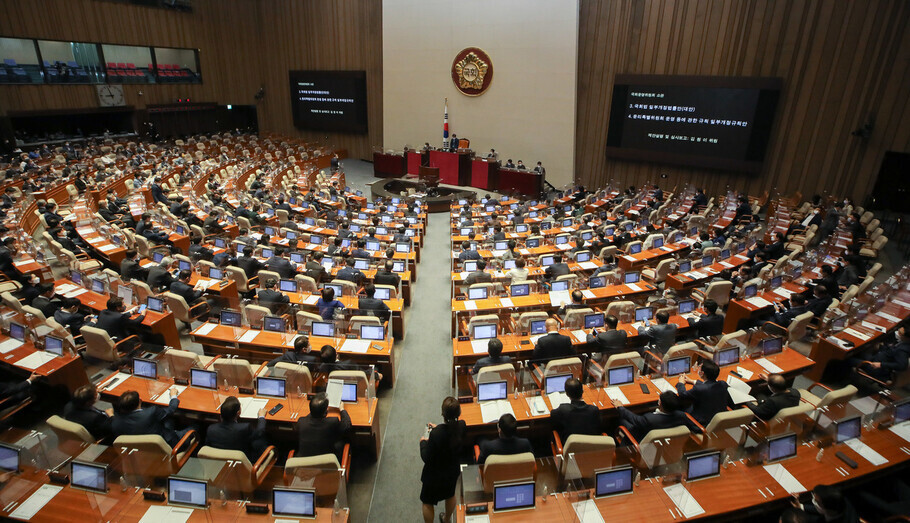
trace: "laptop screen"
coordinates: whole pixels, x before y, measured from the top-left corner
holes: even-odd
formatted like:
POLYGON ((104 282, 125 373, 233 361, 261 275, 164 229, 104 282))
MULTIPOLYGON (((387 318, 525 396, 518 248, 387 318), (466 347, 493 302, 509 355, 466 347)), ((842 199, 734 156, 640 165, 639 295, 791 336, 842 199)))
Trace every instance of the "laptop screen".
POLYGON ((190 384, 195 387, 210 389, 215 390, 217 387, 217 376, 215 371, 191 368, 190 371, 190 384))
POLYGON ((63 339, 49 335, 44 337, 44 351, 60 356, 64 355, 63 354, 63 339))
POLYGON ((309 238, 309 243, 316 245, 320 245, 323 243, 323 239, 320 235, 311 234, 309 238))
POLYGON ((695 310, 695 306, 696 302, 695 300, 680 300, 679 305, 679 314, 688 314, 695 310))
POLYGON ((684 356, 682 357, 669 359, 667 362, 667 376, 674 376, 682 374, 687 374, 690 370, 690 356, 684 356))
POLYGON ((3 444, 0 444, 0 469, 11 471, 18 471, 20 467, 20 452, 18 448, 3 444))
POLYGON ((345 382, 343 383, 341 400, 344 402, 357 402, 357 384, 354 382, 345 382))
POLYGON ((484 287, 475 287, 469 288, 468 293, 468 298, 471 300, 487 299, 489 287, 482 286, 484 287))
POLYGON ((9 323, 10 329, 9 333, 10 337, 14 338, 20 341, 25 341, 25 326, 14 322, 9 323))
POLYGON ((782 285, 782 276, 776 276, 771 279, 770 285, 772 289, 776 289, 782 285))
POLYGON ((705 267, 709 266, 713 263, 713 259, 711 255, 706 255, 708 256, 703 256, 702 261, 702 266, 705 267))
POLYGON ((157 379, 157 362, 147 359, 133 358, 133 375, 150 379, 157 379))
POLYGON ((635 313, 635 321, 638 322, 644 321, 652 319, 653 315, 653 307, 642 307, 640 308, 636 308, 635 313))
POLYGON ((540 260, 541 266, 545 266, 544 267, 552 265, 555 263, 555 258, 552 256, 542 256, 540 260))
POLYGON ((168 478, 168 496, 169 504, 176 504, 189 505, 201 508, 205 508, 207 503, 207 498, 206 493, 207 485, 206 481, 189 480, 173 477, 168 478))
POLYGON ((679 263, 679 266, 678 271, 682 273, 689 272, 691 269, 691 261, 686 260, 688 261, 683 261, 679 263))
POLYGON ((258 395, 280 398, 286 397, 286 384, 284 378, 262 377, 257 377, 257 382, 256 387, 258 395))
POLYGON ((508 242, 504 241, 498 241, 494 243, 494 249, 497 250, 507 250, 508 248, 508 242))
POLYGON ((659 248, 663 247, 664 243, 664 242, 663 238, 655 238, 652 243, 652 248, 659 248))
POLYGON ((754 297, 757 293, 757 285, 753 284, 749 285, 748 285, 744 288, 743 295, 745 298, 749 298, 754 297))
POLYGON ((592 253, 589 251, 581 251, 576 254, 575 261, 579 263, 590 261, 592 257, 592 253))
POLYGON ((590 278, 589 283, 589 287, 593 289, 596 288, 601 288, 606 286, 606 276, 598 276, 590 278))
POLYGON ((545 324, 547 320, 540 319, 542 320, 532 320, 529 325, 530 327, 530 334, 534 335, 538 334, 542 334, 546 332, 545 324))
POLYGON ((729 258, 731 253, 729 249, 723 249, 720 253, 720 258, 721 260, 725 260, 729 258))
POLYGON ((408 243, 402 242, 398 242, 395 244, 395 248, 396 252, 401 253, 406 253, 410 252, 410 244, 408 243))
POLYGON ((900 423, 905 421, 910 420, 910 398, 905 400, 901 401, 894 404, 894 423, 900 423))
POLYGON ((734 348, 725 349, 721 350, 716 353, 716 361, 717 365, 722 366, 728 365, 735 364, 739 362, 739 348, 733 347, 734 348))
POLYGON ((797 451, 797 439, 796 434, 785 434, 785 435, 774 437, 768 439, 768 461, 777 461, 795 456, 797 451))
POLYGON ((261 257, 266 258, 271 258, 275 255, 272 249, 264 248, 261 252, 261 257))
POLYGON ((365 325, 360 326, 360 338, 362 339, 379 341, 384 340, 384 327, 381 325, 365 325))
POLYGON ((264 320, 263 326, 263 330, 267 331, 278 332, 284 332, 286 329, 286 322, 284 318, 273 316, 267 316, 264 320))
POLYGON ((394 261, 393 264, 393 272, 405 272, 406 268, 406 262, 404 261, 394 261))
POLYGON ((566 244, 569 242, 569 237, 565 235, 555 236, 555 245, 559 245, 566 244))
POLYGON ((179 260, 178 262, 178 266, 179 270, 183 271, 184 270, 192 270, 192 266, 191 262, 184 260, 179 260))
POLYGON ((835 422, 836 430, 836 443, 842 443, 849 440, 854 439, 859 437, 861 433, 861 416, 855 416, 857 417, 846 418, 835 422))
POLYGON ((236 311, 222 310, 220 314, 220 323, 223 325, 235 327, 241 327, 241 313, 236 311))
POLYGON ((708 454, 696 456, 691 456, 687 458, 687 481, 692 481, 700 479, 719 475, 720 465, 720 452, 713 452, 708 454))
POLYGON ((312 322, 312 333, 314 336, 325 337, 334 337, 334 326, 335 326, 333 322, 312 322))
POLYGON ((367 241, 366 244, 366 250, 371 251, 376 251, 380 250, 380 246, 379 242, 373 241, 367 241))
MULTIPOLYGON (((305 259, 303 253, 297 252, 292 252, 291 254, 290 252, 290 257, 291 261, 295 263, 300 264, 304 263, 305 259)), ((331 269, 331 265, 330 264, 327 270, 331 269)), ((325 260, 323 260, 323 265, 325 262, 325 260)))
POLYGON ((105 284, 103 280, 96 279, 92 278, 91 281, 91 290, 96 293, 105 293, 105 284))
POLYGON ((615 367, 608 369, 608 386, 614 386, 632 383, 634 380, 634 365, 629 365, 627 366, 615 367))
POLYGON ((322 288, 327 289, 331 288, 334 292, 334 296, 337 298, 343 295, 343 289, 342 285, 338 284, 324 284, 322 288))
POLYGON ((554 281, 551 286, 552 291, 567 291, 569 288, 569 280, 563 280, 561 281, 554 281))
POLYGON ((148 297, 147 301, 147 305, 148 309, 157 312, 163 312, 163 300, 158 298, 152 297, 148 297))
POLYGON ((354 268, 360 270, 369 270, 369 260, 364 258, 355 258, 354 263, 354 268))
POLYGON ((477 261, 465 261, 463 267, 465 272, 473 272, 477 270, 477 261))
POLYGON ((288 280, 282 279, 279 283, 279 290, 283 292, 297 292, 297 284, 295 280, 288 280))
POLYGON ((316 514, 315 503, 315 491, 311 490, 299 490, 285 489, 277 487, 273 489, 273 514, 279 516, 284 516, 314 518, 316 514))
POLYGON ((495 381, 493 382, 479 383, 477 386, 478 401, 485 401, 505 399, 507 396, 507 381, 495 381))
POLYGON ((629 254, 637 254, 641 252, 642 248, 642 244, 640 243, 636 243, 631 245, 630 246, 630 250, 629 254))
POLYGON ((496 485, 494 487, 494 512, 498 511, 534 508, 535 504, 535 483, 533 482, 496 485))
POLYGON ((73 461, 71 465, 71 478, 72 486, 98 492, 107 492, 107 487, 106 476, 107 466, 92 463, 88 463, 77 461, 73 461))
POLYGON ((161 261, 164 257, 164 253, 162 252, 153 252, 152 256, 152 260, 156 263, 160 263, 161 261))
POLYGON ((387 300, 391 299, 392 289, 388 288, 380 287, 376 287, 374 293, 374 298, 381 300, 387 300))
POLYGON ((609 496, 631 492, 633 489, 633 469, 630 467, 619 468, 595 472, 595 497, 609 496))
POLYGON ((496 338, 497 334, 497 324, 478 324, 473 326, 473 339, 489 339, 496 338))
POLYGON ((776 354, 782 352, 783 344, 783 337, 775 337, 773 338, 769 338, 762 340, 761 345, 762 351, 765 356, 770 355, 776 354))
POLYGON ((565 392, 565 382, 572 377, 572 373, 569 374, 564 374, 548 376, 545 379, 546 394, 550 394, 556 392, 565 392))
POLYGON ((215 237, 214 242, 215 247, 220 248, 226 248, 226 243, 224 239, 222 238, 216 238, 215 237))
POLYGON ((638 283, 640 280, 640 272, 629 272, 624 275, 624 283, 627 284, 638 283))
POLYGON ((604 326, 604 315, 601 313, 594 313, 592 314, 586 314, 584 317, 584 325, 586 329, 596 328, 604 326))
POLYGON ((536 248, 540 246, 540 239, 538 238, 527 238, 525 246, 528 248, 536 248))

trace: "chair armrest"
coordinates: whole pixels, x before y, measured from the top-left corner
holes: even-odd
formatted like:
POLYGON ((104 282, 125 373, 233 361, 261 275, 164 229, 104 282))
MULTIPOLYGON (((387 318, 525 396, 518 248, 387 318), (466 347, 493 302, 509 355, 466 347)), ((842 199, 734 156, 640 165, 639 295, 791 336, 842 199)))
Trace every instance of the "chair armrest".
POLYGON ((346 477, 346 479, 349 479, 350 473, 351 458, 350 449, 350 443, 346 443, 344 446, 341 460, 342 476, 346 477))
POLYGON ((559 435, 557 431, 553 429, 553 442, 551 442, 551 447, 554 457, 563 455, 563 444, 559 435))
POLYGON ((268 362, 265 362, 261 363, 257 370, 255 372, 254 377, 258 376, 263 375, 263 372, 268 370, 268 362))
MULTIPOLYGON (((698 295, 700 296, 702 300, 706 297, 705 292, 700 289, 693 289, 692 292, 693 295, 698 295)), ((697 296, 696 299, 698 299, 697 296)))
POLYGON ((215 361, 220 358, 222 358, 222 355, 216 355, 215 354, 209 362, 209 363, 204 366, 205 369, 207 369, 212 366, 215 361))
POLYGON ((480 453, 481 453, 479 445, 475 444, 474 447, 474 455, 475 463, 479 464, 480 460, 480 453))
POLYGON ((189 308, 189 314, 192 318, 203 314, 210 311, 209 306, 207 302, 202 302, 189 308), (199 309, 203 307, 206 309, 199 309))
POLYGON ((705 434, 705 427, 700 424, 691 414, 687 413, 686 412, 686 417, 696 426, 701 430, 702 434, 705 434))
POLYGON ((136 335, 131 335, 126 338, 117 342, 114 347, 119 353, 119 350, 120 346, 128 341, 132 340, 132 342, 137 342, 141 345, 141 339, 136 335))
POLYGON ((256 478, 265 478, 272 467, 273 467, 276 460, 276 450, 274 446, 268 446, 261 455, 253 466, 252 471, 252 475, 253 483, 257 485, 262 482, 256 481, 256 478), (265 473, 260 474, 260 469, 265 468, 265 473))
POLYGON ((187 447, 184 458, 178 463, 178 467, 182 467, 199 445, 195 430, 190 429, 172 449, 172 458, 175 458, 180 452, 183 447, 187 447))
POLYGON ((705 351, 713 353, 715 348, 713 345, 709 344, 708 343, 701 339, 695 339, 694 341, 697 345, 702 346, 705 351))
POLYGON ((554 319, 561 327, 564 323, 564 320, 556 314, 555 313, 550 315, 550 318, 554 319))
POLYGON ((819 387, 825 390, 827 392, 825 393, 832 391, 833 389, 823 384, 818 382, 814 382, 813 384, 809 386, 806 390, 810 392, 811 393, 814 388, 819 387))
POLYGON ((632 445, 637 455, 641 455, 639 444, 631 434, 629 430, 623 425, 618 426, 619 431, 618 435, 620 440, 625 439, 632 445))
POLYGON ((643 353, 644 360, 646 365, 653 369, 660 370, 659 367, 654 367, 652 363, 655 362, 659 362, 662 366, 663 358, 657 355, 649 350, 645 350, 643 353))

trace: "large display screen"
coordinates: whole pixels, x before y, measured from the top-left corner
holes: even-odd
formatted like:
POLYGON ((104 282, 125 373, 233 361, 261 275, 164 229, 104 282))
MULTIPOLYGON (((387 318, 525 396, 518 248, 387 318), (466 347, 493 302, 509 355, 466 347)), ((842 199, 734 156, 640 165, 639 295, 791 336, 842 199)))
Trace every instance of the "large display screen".
POLYGON ((607 143, 607 155, 611 157, 753 172, 759 171, 766 151, 782 84, 781 78, 668 76, 660 75, 617 75, 614 85, 607 143))
POLYGON ((358 133, 367 133, 366 75, 365 71, 289 71, 293 119, 295 127, 306 130, 331 131, 358 133))

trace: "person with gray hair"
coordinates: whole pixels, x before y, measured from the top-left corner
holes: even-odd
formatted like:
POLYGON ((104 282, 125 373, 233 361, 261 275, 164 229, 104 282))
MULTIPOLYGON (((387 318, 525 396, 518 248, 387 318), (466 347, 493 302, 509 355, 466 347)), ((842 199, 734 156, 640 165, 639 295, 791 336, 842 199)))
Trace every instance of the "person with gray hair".
POLYGON ((159 264, 150 268, 146 283, 147 283, 152 290, 161 289, 170 289, 171 284, 176 281, 170 273, 169 270, 174 263, 174 259, 170 257, 166 256, 159 262, 159 264))

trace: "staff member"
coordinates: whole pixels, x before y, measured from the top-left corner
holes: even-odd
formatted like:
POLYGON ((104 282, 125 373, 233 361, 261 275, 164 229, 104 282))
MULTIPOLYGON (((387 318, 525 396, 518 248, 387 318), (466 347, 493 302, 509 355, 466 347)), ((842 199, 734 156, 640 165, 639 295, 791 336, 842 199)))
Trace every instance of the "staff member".
POLYGON ((444 399, 441 410, 444 423, 439 425, 428 423, 429 433, 420 439, 420 455, 424 465, 421 476, 422 486, 420 496, 424 522, 433 523, 436 503, 445 500, 445 510, 440 516, 441 521, 449 521, 455 513, 455 489, 460 473, 460 448, 466 432, 466 423, 460 419, 461 408, 457 399, 451 396, 444 399))

